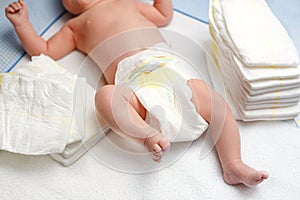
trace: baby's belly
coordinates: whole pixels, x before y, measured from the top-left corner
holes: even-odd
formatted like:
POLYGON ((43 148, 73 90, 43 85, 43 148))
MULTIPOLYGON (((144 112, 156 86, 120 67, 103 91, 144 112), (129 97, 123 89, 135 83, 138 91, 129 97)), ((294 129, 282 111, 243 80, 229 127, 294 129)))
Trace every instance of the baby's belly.
POLYGON ((96 63, 104 73, 104 75, 108 83, 112 84, 114 80, 114 75, 116 71, 119 61, 138 52, 142 51, 146 49, 155 45, 156 44, 164 41, 159 31, 156 27, 138 27, 134 29, 128 29, 124 31, 118 33, 102 41, 93 48, 89 53, 89 55, 96 63))
POLYGON ((82 32, 81 36, 79 36, 79 40, 80 45, 85 53, 90 52, 103 43, 111 43, 116 41, 120 44, 126 44, 136 40, 147 40, 151 39, 154 35, 152 34, 161 35, 157 33, 153 33, 152 29, 158 29, 155 25, 139 14, 132 14, 126 17, 122 16, 116 17, 117 16, 112 17, 108 17, 100 23, 98 20, 91 19, 86 21, 84 27, 80 32, 82 32))

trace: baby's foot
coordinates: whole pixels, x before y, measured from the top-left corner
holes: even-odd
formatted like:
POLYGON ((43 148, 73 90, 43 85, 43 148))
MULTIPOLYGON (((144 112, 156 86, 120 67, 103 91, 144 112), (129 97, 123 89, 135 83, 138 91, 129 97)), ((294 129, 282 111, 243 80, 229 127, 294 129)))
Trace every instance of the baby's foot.
POLYGON ((146 148, 147 148, 150 153, 153 160, 157 162, 160 162, 162 157, 163 153, 168 150, 170 146, 170 142, 167 139, 163 138, 162 134, 161 133, 157 133, 157 134, 151 137, 145 139, 145 140, 144 144, 146 148))
POLYGON ((223 173, 225 182, 231 185, 239 184, 241 183, 249 187, 251 187, 257 185, 269 177, 268 173, 264 171, 258 171, 250 167, 245 164, 240 160, 236 160, 224 166, 223 173))

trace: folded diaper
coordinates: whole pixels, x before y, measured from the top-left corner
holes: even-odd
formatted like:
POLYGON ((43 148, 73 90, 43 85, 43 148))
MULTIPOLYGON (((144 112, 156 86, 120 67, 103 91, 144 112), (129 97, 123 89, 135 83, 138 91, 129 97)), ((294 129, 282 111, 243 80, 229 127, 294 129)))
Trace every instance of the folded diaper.
POLYGON ((164 50, 153 47, 150 49, 124 59, 119 63, 115 81, 116 85, 125 85, 131 88, 142 104, 148 112, 146 119, 152 126, 161 131, 164 136, 172 142, 187 141, 192 141, 196 139, 207 129, 208 125, 206 121, 197 113, 195 107, 191 101, 192 93, 191 89, 187 86, 187 80, 191 78, 182 74, 179 69, 185 69, 191 67, 189 63, 178 57, 164 50))
MULTIPOLYGON (((224 79, 225 85, 228 90, 238 114, 237 119, 241 119, 245 121, 262 120, 273 120, 290 119, 295 117, 300 110, 299 104, 300 92, 299 87, 290 88, 290 89, 281 90, 267 89, 267 91, 259 94, 254 95, 250 95, 249 91, 245 87, 237 73, 229 73, 233 71, 227 70, 231 65, 226 65, 226 61, 222 60, 221 55, 218 61, 223 64, 220 70, 224 79)), ((223 52, 219 53, 219 55, 223 52)))
POLYGON ((68 145, 66 148, 67 155, 66 157, 64 153, 60 154, 61 153, 52 154, 50 155, 52 159, 53 159, 62 165, 66 167, 67 167, 73 164, 79 159, 86 153, 87 153, 89 149, 90 149, 100 141, 103 137, 100 133, 99 135, 95 135, 90 141, 84 143, 80 142, 78 142, 74 144, 68 145))
POLYGON ((66 147, 62 153, 51 154, 50 156, 59 163, 66 167, 70 166, 86 153, 104 137, 110 130, 110 129, 107 125, 103 125, 102 127, 97 130, 96 134, 90 135, 81 141, 68 145, 66 147))
POLYGON ((292 119, 296 117, 299 113, 299 109, 300 105, 298 103, 297 105, 289 107, 289 109, 286 109, 286 107, 276 108, 259 109, 255 110, 241 111, 241 115, 244 119, 244 121, 252 121, 256 119, 256 118, 260 118, 260 120, 279 120, 292 119))
MULTIPOLYGON (((210 26, 212 32, 213 30, 213 39, 216 41, 217 45, 221 50, 223 54, 224 59, 225 59, 232 65, 236 66, 236 68, 243 78, 248 81, 254 81, 270 79, 279 78, 298 78, 300 74, 300 64, 298 67, 298 63, 294 66, 274 64, 274 62, 267 64, 266 60, 264 65, 250 66, 246 64, 249 64, 244 62, 242 57, 238 57, 235 53, 236 49, 231 49, 231 44, 224 40, 225 37, 230 37, 227 35, 225 36, 220 33, 221 31, 216 28, 215 22, 211 19, 210 26)), ((260 54, 259 50, 257 50, 257 54, 260 54)), ((256 43, 255 40, 250 43, 256 43)), ((296 59, 298 56, 296 53, 296 59)))
POLYGON ((80 132, 84 133, 84 137, 79 141, 70 144, 66 146, 62 153, 58 153, 49 155, 55 160, 64 166, 69 166, 79 159, 82 156, 90 149, 101 140, 110 129, 106 123, 103 120, 99 122, 97 119, 96 114, 94 103, 95 90, 91 86, 87 84, 85 88, 84 99, 85 111, 82 117, 85 125, 83 130, 80 132))
POLYGON ((251 83, 244 82, 245 84, 244 86, 250 95, 256 94, 260 94, 268 92, 278 91, 287 89, 296 88, 300 87, 300 78, 298 77, 294 78, 288 79, 278 79, 258 81, 250 82, 251 83))
POLYGON ((232 56, 233 61, 231 62, 236 64, 237 68, 246 80, 251 81, 261 80, 268 79, 272 79, 279 78, 277 79, 290 78, 298 78, 300 74, 300 65, 296 67, 275 67, 271 66, 265 67, 255 67, 257 68, 245 66, 235 55, 232 55, 232 56))
POLYGON ((70 166, 86 153, 95 145, 101 140, 110 129, 108 126, 104 126, 98 130, 97 134, 93 135, 90 137, 88 137, 82 141, 77 142, 66 146, 65 150, 61 153, 51 154, 50 156, 59 163, 66 167, 70 166))
POLYGON ((236 0, 210 0, 209 16, 210 22, 209 27, 212 38, 214 55, 223 78, 224 82, 238 115, 235 117, 244 121, 255 120, 273 120, 294 118, 300 111, 299 103, 300 97, 300 68, 298 55, 296 49, 284 28, 271 12, 264 0, 245 1, 241 2, 236 0))
POLYGON ((74 142, 80 140, 81 136, 76 131, 81 125, 74 126, 75 122, 73 121, 74 111, 73 101, 75 92, 74 87, 76 85, 77 77, 56 64, 53 60, 46 56, 42 55, 38 57, 33 57, 31 62, 12 73, 6 73, 1 75, 0 105, 0 120, 1 124, 0 131, 0 149, 18 153, 34 155, 47 154, 62 152, 68 142, 74 142))
MULTIPOLYGON (((246 66, 297 66, 299 62, 298 54, 293 42, 285 29, 279 21, 273 14, 267 4, 264 0, 249 0, 245 1, 235 0, 214 0, 214 7, 215 17, 222 17, 223 22, 222 25, 226 25, 226 28, 221 29, 221 34, 225 34, 229 37, 224 37, 234 52, 242 61, 246 66)), ((220 20, 216 19, 216 23, 221 26, 220 20)))

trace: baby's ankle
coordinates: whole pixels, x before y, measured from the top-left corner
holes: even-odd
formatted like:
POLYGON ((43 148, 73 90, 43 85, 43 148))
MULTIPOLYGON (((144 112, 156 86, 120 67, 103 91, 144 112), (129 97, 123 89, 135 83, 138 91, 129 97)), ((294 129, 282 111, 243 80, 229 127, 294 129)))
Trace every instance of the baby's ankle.
POLYGON ((245 165, 243 161, 242 162, 241 158, 235 158, 237 159, 233 159, 229 161, 228 161, 224 164, 222 166, 223 169, 226 170, 232 170, 237 169, 235 168, 241 165, 245 165))

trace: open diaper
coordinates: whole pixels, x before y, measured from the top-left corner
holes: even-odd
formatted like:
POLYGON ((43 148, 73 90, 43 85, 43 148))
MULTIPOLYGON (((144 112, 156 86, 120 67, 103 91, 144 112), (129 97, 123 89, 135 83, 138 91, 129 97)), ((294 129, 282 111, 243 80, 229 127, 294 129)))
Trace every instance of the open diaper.
POLYGON ((79 141, 82 137, 77 130, 80 129, 85 125, 75 122, 79 121, 74 118, 76 112, 80 117, 82 109, 78 109, 74 112, 74 101, 76 97, 75 85, 84 83, 84 79, 79 79, 74 75, 68 72, 47 56, 41 55, 42 56, 32 58, 32 61, 18 69, 14 72, 1 74, 0 107, 0 121, 1 125, 0 132, 0 149, 12 152, 33 155, 49 154, 53 153, 62 152, 67 144, 79 141))

